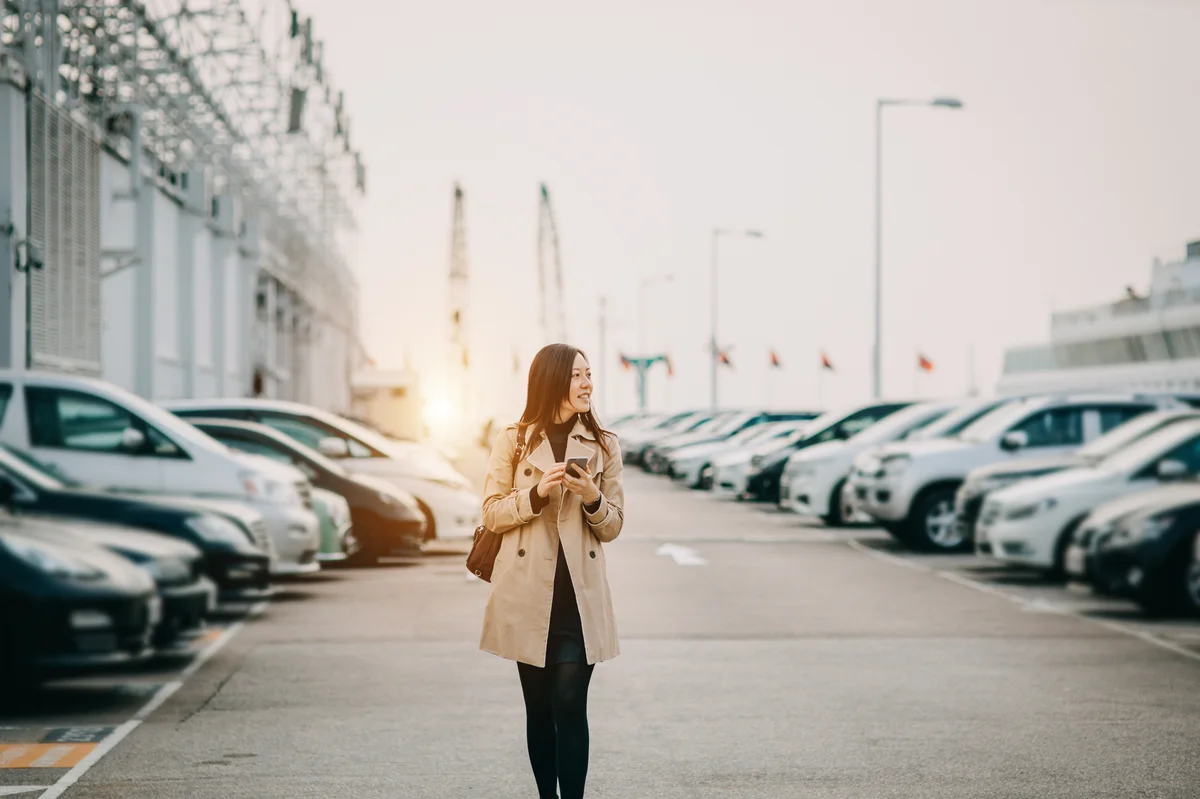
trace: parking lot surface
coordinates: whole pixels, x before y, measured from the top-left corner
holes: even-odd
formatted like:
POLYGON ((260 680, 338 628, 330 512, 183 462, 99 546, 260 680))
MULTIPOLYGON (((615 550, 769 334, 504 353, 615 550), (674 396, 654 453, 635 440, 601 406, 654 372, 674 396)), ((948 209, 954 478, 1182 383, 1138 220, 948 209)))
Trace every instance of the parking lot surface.
MULTIPOLYGON (((623 654, 597 668, 590 697, 592 747, 589 797, 1195 797, 1200 776, 1200 624, 1146 621, 1130 606, 967 557, 907 554, 874 529, 835 530, 770 508, 719 501, 628 470, 626 531, 607 551, 623 654)), ((276 797, 535 797, 525 752, 523 710, 515 666, 476 649, 487 586, 466 575, 460 546, 446 545, 443 553, 375 569, 339 570, 284 584, 266 605, 234 609, 188 651, 121 674, 49 685, 0 717, 0 795, 111 799, 272 799, 276 797)))

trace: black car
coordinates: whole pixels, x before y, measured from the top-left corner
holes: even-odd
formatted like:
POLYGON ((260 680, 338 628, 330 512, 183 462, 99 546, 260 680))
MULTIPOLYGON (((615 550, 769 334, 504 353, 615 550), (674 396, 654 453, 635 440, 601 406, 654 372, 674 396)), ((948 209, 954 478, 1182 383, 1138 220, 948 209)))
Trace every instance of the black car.
POLYGON ((147 495, 135 495, 86 489, 71 485, 29 454, 0 444, 0 480, 12 485, 12 505, 23 514, 113 523, 159 533, 188 542, 203 553, 203 572, 217 587, 223 598, 236 598, 246 591, 260 591, 269 587, 269 543, 264 529, 243 520, 256 516, 243 508, 220 511, 221 505, 198 499, 168 499, 147 495))
POLYGON ((219 418, 190 418, 186 421, 233 449, 282 461, 301 469, 315 486, 342 495, 350 506, 354 536, 361 548, 350 558, 349 563, 375 563, 380 556, 420 554, 426 532, 426 519, 414 497, 387 481, 369 476, 349 473, 338 464, 286 435, 262 424, 219 418))
POLYGON ((1200 418, 1200 411, 1192 409, 1172 409, 1143 413, 1118 426, 1072 454, 1054 458, 1038 458, 1006 460, 971 471, 958 490, 955 500, 956 523, 968 538, 973 537, 975 526, 985 500, 990 493, 1019 482, 1081 466, 1095 465, 1109 455, 1139 439, 1175 423, 1200 418))
MULTIPOLYGON (((25 518, 6 516, 0 519, 0 683, 6 687, 66 673, 109 668, 152 654, 151 637, 161 615, 161 602, 152 577, 128 560, 74 534, 43 525, 31 526, 25 518)), ((0 691, 1 701, 12 693, 0 691)))
POLYGON ((781 480, 788 459, 792 453, 819 443, 847 439, 894 412, 909 406, 912 402, 883 402, 860 407, 848 413, 830 413, 814 421, 806 436, 793 441, 770 455, 756 455, 752 461, 746 490, 742 498, 765 502, 779 503, 781 480))
POLYGON ((1090 568, 1094 579, 1134 600, 1148 613, 1155 615, 1173 614, 1200 615, 1200 576, 1195 567, 1197 539, 1200 528, 1200 484, 1191 486, 1190 496, 1168 496, 1120 519, 1108 535, 1096 541, 1091 556, 1090 568))
MULTIPOLYGON (((23 526, 31 534, 55 535, 64 531, 128 559, 153 579, 161 601, 161 614, 154 630, 152 642, 157 647, 168 646, 184 637, 197 634, 204 629, 205 620, 215 607, 216 587, 202 572, 202 552, 186 542, 159 534, 113 525, 77 520, 23 517, 23 526)), ((0 503, 12 500, 6 496, 12 484, 0 482, 0 503)))

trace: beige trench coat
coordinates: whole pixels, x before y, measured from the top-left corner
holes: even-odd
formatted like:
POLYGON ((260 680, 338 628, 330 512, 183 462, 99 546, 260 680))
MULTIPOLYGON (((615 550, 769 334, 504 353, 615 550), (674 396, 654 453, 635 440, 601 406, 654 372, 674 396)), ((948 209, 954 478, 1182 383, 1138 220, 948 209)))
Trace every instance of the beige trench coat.
POLYGON ((603 544, 613 541, 621 532, 623 521, 622 461, 616 435, 607 439, 611 455, 607 457, 590 431, 578 420, 567 441, 566 458, 585 457, 603 498, 595 514, 585 514, 581 498, 557 486, 539 515, 532 512, 531 493, 555 462, 551 445, 543 432, 531 428, 526 431, 525 454, 514 470, 512 462, 517 440, 517 425, 503 429, 494 442, 484 489, 483 525, 504 537, 493 570, 490 595, 485 612, 479 648, 504 658, 544 668, 559 543, 561 539, 581 618, 586 657, 589 664, 613 658, 620 652, 608 581, 603 544))

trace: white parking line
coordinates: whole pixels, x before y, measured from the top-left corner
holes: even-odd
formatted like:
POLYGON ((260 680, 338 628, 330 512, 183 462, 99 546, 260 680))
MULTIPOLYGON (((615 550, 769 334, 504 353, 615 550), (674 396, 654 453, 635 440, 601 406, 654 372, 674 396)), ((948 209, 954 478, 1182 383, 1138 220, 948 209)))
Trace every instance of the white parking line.
MULTIPOLYGON (((181 679, 164 684, 147 703, 140 708, 130 720, 118 726, 104 739, 78 764, 60 778, 57 782, 42 793, 38 799, 56 799, 76 783, 105 755, 115 747, 168 699, 206 662, 221 650, 244 627, 246 620, 242 620, 232 625, 196 656, 192 663, 180 673, 181 679)), ((264 601, 251 606, 247 614, 247 619, 260 615, 269 603, 264 601)))
POLYGON ((1069 607, 1048 602, 1043 599, 1023 597, 955 573, 936 569, 866 547, 854 540, 848 542, 851 548, 875 558, 918 571, 931 573, 952 582, 1014 603, 1026 612, 1056 613, 1071 616, 1084 622, 1100 626, 1112 631, 1132 637, 1195 661, 1200 661, 1200 652, 1196 652, 1156 636, 1149 632, 1116 622, 1091 617, 1069 607))

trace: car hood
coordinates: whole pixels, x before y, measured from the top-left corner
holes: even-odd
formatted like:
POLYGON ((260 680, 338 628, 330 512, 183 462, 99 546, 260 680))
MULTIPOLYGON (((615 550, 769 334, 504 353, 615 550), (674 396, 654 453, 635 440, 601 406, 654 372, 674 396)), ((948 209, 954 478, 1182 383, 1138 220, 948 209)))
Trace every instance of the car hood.
POLYGON ((1113 481, 1121 480, 1124 474, 1106 469, 1087 467, 1079 467, 1021 482, 1016 485, 996 491, 991 497, 1003 504, 1018 504, 1081 491, 1086 491, 1113 481))
POLYGON ((265 456, 240 452, 234 452, 234 457, 249 468, 273 478, 290 483, 307 481, 306 476, 296 468, 287 464, 272 459, 265 456))
POLYGON ((359 472, 351 475, 352 479, 359 484, 369 488, 391 498, 394 502, 410 511, 414 519, 423 519, 423 514, 415 497, 409 492, 402 489, 393 483, 376 476, 359 472))
POLYGON ((846 454, 846 441, 827 441, 796 451, 790 458, 790 462, 800 464, 817 461, 821 461, 846 454))
POLYGON ((1082 459, 1072 456, 1062 457, 1033 458, 1021 459, 991 464, 977 468, 971 472, 970 477, 974 482, 992 478, 1013 478, 1025 476, 1036 476, 1074 468, 1086 465, 1082 459))
POLYGON ((235 500, 225 500, 214 498, 183 495, 167 495, 127 494, 114 491, 112 495, 150 505, 158 505, 179 510, 214 513, 234 518, 248 526, 261 519, 262 515, 256 510, 235 500))
POLYGON ((118 525, 75 519, 58 519, 51 516, 39 516, 26 519, 31 528, 79 535, 91 542, 111 549, 130 553, 143 559, 172 558, 191 560, 201 558, 200 550, 186 541, 175 538, 118 525))
POLYGON ((104 574, 104 585, 131 591, 150 591, 155 589, 155 583, 149 575, 126 558, 109 551, 103 545, 89 540, 86 536, 70 531, 70 524, 62 524, 45 520, 6 517, 0 519, 0 542, 8 538, 27 541, 45 546, 77 561, 82 561, 92 568, 104 574))
POLYGON ((1106 502, 1096 507, 1082 525, 1094 529, 1103 527, 1124 517, 1152 507, 1163 510, 1169 507, 1200 500, 1200 484, 1189 482, 1154 487, 1106 502))

